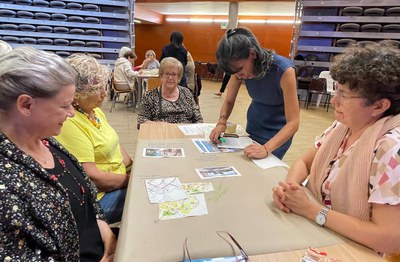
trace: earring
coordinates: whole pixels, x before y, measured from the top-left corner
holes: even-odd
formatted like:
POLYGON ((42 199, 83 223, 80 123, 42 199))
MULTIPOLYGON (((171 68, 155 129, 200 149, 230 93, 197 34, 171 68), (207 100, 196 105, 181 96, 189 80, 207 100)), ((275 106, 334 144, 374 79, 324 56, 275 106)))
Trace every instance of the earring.
POLYGON ((28 116, 30 116, 30 111, 27 111, 25 115, 28 116))

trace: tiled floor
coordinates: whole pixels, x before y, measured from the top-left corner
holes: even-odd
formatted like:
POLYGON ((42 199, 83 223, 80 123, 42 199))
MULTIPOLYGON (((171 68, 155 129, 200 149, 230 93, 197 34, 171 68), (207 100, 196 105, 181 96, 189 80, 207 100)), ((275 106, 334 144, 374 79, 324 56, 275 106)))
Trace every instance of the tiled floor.
MULTIPOLYGON (((299 157, 307 149, 312 146, 315 138, 333 122, 333 117, 332 108, 327 112, 322 107, 317 109, 313 108, 306 110, 301 107, 301 112, 300 127, 295 136, 291 147, 285 156, 284 161, 289 164, 299 157)), ((127 106, 121 102, 124 99, 120 99, 112 113, 109 113, 111 102, 105 102, 102 108, 106 115, 109 122, 115 129, 119 135, 121 143, 130 155, 134 157, 138 131, 136 128, 137 120, 137 109, 127 108, 127 106)), ((219 115, 219 111, 224 99, 224 95, 220 97, 215 96, 214 93, 218 92, 221 83, 212 81, 203 80, 203 89, 200 97, 200 108, 205 122, 217 122, 219 115)), ((235 107, 229 120, 245 127, 246 121, 246 114, 250 99, 244 86, 242 86, 236 101, 235 107)))

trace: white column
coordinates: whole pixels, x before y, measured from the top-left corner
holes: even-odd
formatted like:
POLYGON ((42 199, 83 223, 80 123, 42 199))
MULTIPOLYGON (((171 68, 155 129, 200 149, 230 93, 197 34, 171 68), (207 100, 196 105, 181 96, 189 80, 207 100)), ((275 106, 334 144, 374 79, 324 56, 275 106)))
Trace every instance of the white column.
POLYGON ((228 25, 227 29, 229 29, 236 28, 238 24, 238 16, 239 4, 236 2, 230 2, 229 5, 228 23, 228 25))

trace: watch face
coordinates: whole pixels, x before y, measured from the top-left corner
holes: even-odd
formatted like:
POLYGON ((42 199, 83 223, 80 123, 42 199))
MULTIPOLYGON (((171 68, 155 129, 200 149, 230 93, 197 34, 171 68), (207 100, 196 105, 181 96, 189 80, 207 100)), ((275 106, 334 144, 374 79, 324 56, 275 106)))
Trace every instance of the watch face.
POLYGON ((325 224, 326 220, 325 216, 323 214, 319 213, 316 217, 316 222, 317 224, 322 226, 323 225, 325 224))

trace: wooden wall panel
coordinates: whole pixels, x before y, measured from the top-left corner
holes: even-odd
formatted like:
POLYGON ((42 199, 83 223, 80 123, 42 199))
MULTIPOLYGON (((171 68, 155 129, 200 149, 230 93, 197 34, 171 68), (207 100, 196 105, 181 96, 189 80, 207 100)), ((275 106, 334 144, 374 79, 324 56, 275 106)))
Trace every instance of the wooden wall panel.
MULTIPOLYGON (((162 47, 169 42, 169 36, 174 31, 180 31, 184 36, 184 43, 186 47, 192 55, 195 61, 216 62, 215 51, 220 39, 226 30, 220 28, 220 24, 216 23, 209 23, 165 22, 163 25, 135 24, 135 33, 136 45, 135 50, 138 57, 137 65, 143 61, 146 50, 153 49, 156 53, 158 59, 161 54, 162 47)), ((262 46, 266 48, 275 50, 279 54, 288 57, 290 50, 290 44, 292 33, 292 25, 270 24, 246 24, 246 27, 250 29, 256 36, 262 46)))

